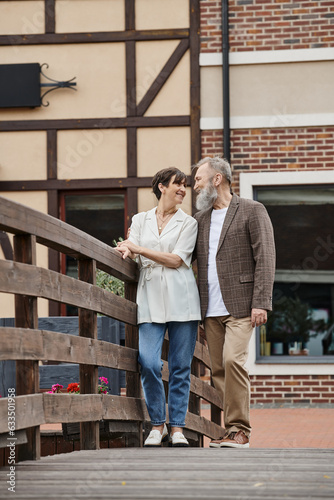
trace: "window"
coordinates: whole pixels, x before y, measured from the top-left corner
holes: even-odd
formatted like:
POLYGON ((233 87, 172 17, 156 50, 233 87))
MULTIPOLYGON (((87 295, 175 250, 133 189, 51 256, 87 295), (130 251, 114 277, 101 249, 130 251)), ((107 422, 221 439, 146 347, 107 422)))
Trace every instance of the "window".
POLYGON ((277 358, 284 356, 303 363, 308 358, 325 360, 334 355, 334 207, 334 185, 295 185, 293 186, 259 186, 254 189, 254 198, 264 204, 273 223, 277 255, 277 267, 273 298, 273 312, 269 314, 267 324, 260 328, 257 341, 257 354, 260 359, 277 358))
MULTIPOLYGON (((126 219, 125 208, 125 193, 121 191, 104 193, 102 192, 66 192, 61 197, 61 208, 62 220, 102 241, 110 246, 114 246, 114 241, 118 241, 121 236, 123 239, 126 231, 125 224, 126 219)), ((63 256, 62 265, 62 272, 69 276, 76 278, 78 274, 77 269, 77 260, 69 256, 63 256)), ((77 308, 63 305, 62 310, 62 315, 78 315, 77 308)))

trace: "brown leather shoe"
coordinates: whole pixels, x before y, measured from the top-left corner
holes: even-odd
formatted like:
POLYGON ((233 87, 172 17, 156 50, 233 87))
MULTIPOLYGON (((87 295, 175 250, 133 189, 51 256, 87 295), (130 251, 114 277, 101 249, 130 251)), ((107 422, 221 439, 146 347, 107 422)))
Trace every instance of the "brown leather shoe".
POLYGON ((243 431, 239 430, 241 431, 236 432, 232 432, 229 434, 226 433, 223 437, 217 440, 210 441, 209 447, 216 448, 228 447, 235 448, 249 448, 249 438, 245 435, 243 431))

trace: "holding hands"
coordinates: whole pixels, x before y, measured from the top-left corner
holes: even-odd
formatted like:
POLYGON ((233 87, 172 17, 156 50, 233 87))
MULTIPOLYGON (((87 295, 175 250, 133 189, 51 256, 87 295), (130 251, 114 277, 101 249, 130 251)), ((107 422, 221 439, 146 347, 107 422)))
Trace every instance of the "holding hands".
POLYGON ((128 239, 117 243, 117 247, 115 247, 115 251, 116 250, 122 254, 123 259, 125 259, 129 256, 132 260, 133 259, 140 253, 140 247, 129 240, 128 239))

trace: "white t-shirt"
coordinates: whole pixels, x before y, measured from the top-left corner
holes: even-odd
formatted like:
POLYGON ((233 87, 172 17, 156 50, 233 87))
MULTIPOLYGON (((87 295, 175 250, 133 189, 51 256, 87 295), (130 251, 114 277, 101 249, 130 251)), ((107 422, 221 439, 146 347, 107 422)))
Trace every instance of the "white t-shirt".
POLYGON ((206 317, 212 317, 229 315, 223 300, 219 283, 216 264, 216 257, 220 236, 227 211, 227 208, 216 210, 212 210, 211 218, 209 242, 208 273, 208 290, 209 294, 208 307, 206 314, 206 317))

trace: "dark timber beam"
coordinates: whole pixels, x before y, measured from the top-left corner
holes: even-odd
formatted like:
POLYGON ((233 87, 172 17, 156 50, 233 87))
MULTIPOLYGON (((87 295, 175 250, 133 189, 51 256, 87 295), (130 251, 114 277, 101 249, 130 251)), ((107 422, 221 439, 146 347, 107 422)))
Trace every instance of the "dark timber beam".
POLYGON ((45 33, 48 34, 54 34, 55 32, 55 0, 45 0, 45 33))
POLYGON ((138 41, 161 40, 181 39, 189 37, 189 29, 163 29, 161 30, 133 30, 114 32, 100 32, 78 33, 70 33, 66 34, 60 33, 33 34, 15 35, 0 35, 0 45, 4 46, 23 45, 63 44, 84 43, 98 43, 115 42, 138 41))
POLYGON ((57 131, 53 129, 47 131, 47 179, 57 179, 57 131))
MULTIPOLYGON (((47 177, 48 181, 57 179, 57 131, 53 129, 47 131, 47 177)), ((47 194, 48 198, 48 214, 57 218, 59 217, 58 194, 57 190, 48 190, 47 194)), ((49 248, 48 251, 48 266, 50 270, 60 272, 60 262, 59 253, 53 249, 49 248)), ((49 316, 60 316, 60 304, 53 301, 49 301, 49 316)))
POLYGON ((137 116, 143 116, 159 92, 178 64, 189 47, 189 39, 184 39, 186 40, 181 40, 177 47, 164 66, 140 102, 137 107, 137 116))
POLYGON ((0 131, 28 131, 47 130, 54 129, 58 130, 89 129, 108 129, 132 127, 164 127, 169 126, 173 127, 180 126, 189 126, 190 120, 189 115, 181 115, 177 116, 166 116, 148 117, 132 116, 121 118, 105 118, 83 119, 38 120, 5 121, 0 122, 0 131))
POLYGON ((5 259, 9 260, 13 260, 13 249, 7 233, 3 231, 0 231, 0 246, 2 249, 5 259))
MULTIPOLYGON (((55 190, 94 189, 106 189, 150 187, 152 178, 150 177, 127 177, 125 178, 86 179, 79 179, 65 180, 61 179, 47 180, 19 181, 0 181, 0 191, 30 191, 51 190, 55 190)), ((187 182, 190 186, 190 176, 188 176, 187 182)))
MULTIPOLYGON (((127 118, 136 117, 137 112, 136 109, 137 100, 136 91, 136 44, 134 40, 126 41, 126 98, 127 118)), ((133 127, 127 127, 127 178, 137 178, 137 126, 133 127)), ((126 224, 128 228, 131 224, 132 216, 138 212, 138 193, 137 186, 132 186, 127 188, 127 219, 126 224)), ((134 32, 135 28, 135 0, 125 0, 125 14, 126 30, 134 32)))

